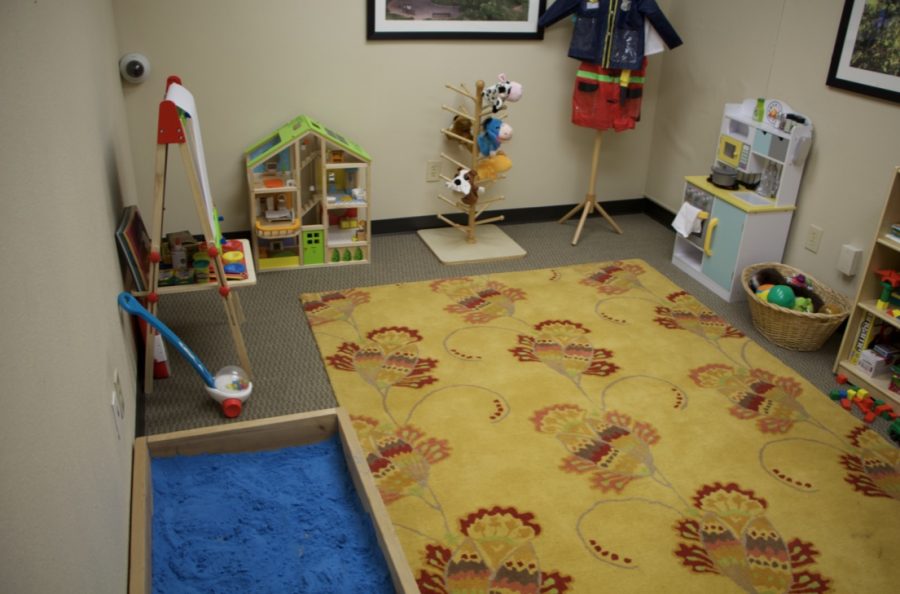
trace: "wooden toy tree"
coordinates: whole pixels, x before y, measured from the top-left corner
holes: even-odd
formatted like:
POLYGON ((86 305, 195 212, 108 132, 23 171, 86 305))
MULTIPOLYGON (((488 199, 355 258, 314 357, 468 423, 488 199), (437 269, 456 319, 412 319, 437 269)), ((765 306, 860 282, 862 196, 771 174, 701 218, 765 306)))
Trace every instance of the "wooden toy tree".
MULTIPOLYGON (((458 142, 463 154, 458 159, 442 152, 441 157, 456 167, 476 171, 481 157, 477 140, 482 131, 483 119, 489 116, 499 118, 506 114, 493 113, 491 106, 483 103, 484 81, 478 80, 475 84, 475 93, 470 92, 462 82, 459 86, 447 84, 445 86, 463 98, 463 106, 457 109, 443 104, 441 108, 470 123, 471 139, 459 134, 448 128, 444 128, 440 131, 450 139, 458 142), (471 113, 465 105, 471 104, 471 113)), ((465 234, 467 243, 476 243, 475 228, 479 225, 502 221, 504 216, 500 215, 484 219, 479 219, 489 205, 504 200, 503 195, 485 199, 480 197, 476 200, 468 203, 460 199, 452 200, 438 193, 438 198, 466 215, 466 224, 459 224, 440 214, 436 215, 440 220, 465 234)), ((503 175, 486 180, 480 179, 475 182, 481 187, 491 184, 503 175)), ((452 179, 442 175, 442 179, 448 182, 452 179)), ((505 104, 500 110, 505 110, 505 104)))

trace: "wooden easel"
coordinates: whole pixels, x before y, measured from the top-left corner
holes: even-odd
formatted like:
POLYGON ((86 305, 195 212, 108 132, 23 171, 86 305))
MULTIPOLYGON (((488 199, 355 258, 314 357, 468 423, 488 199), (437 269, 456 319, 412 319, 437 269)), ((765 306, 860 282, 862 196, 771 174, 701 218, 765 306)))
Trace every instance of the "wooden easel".
MULTIPOLYGON (((465 169, 475 170, 480 155, 477 143, 477 138, 481 132, 482 120, 488 115, 500 117, 496 114, 492 114, 490 107, 484 107, 482 100, 482 94, 485 85, 483 80, 477 80, 474 95, 461 83, 459 87, 448 84, 444 86, 472 101, 473 114, 444 105, 442 109, 471 121, 471 139, 459 135, 446 128, 441 130, 447 137, 467 145, 469 149, 467 157, 468 163, 463 163, 442 152, 441 157, 456 166, 465 169)), ((436 216, 443 222, 464 233, 468 243, 476 243, 475 228, 479 225, 502 221, 504 216, 500 215, 484 219, 478 219, 490 204, 504 200, 503 195, 485 200, 479 200, 474 204, 465 204, 459 200, 455 201, 439 194, 438 198, 460 211, 465 213, 467 217, 467 223, 463 225, 459 224, 440 214, 436 216)), ((443 176, 444 181, 451 179, 443 176)), ((483 180, 478 184, 485 184, 483 180)))
POLYGON ((588 192, 583 202, 575 207, 559 220, 559 223, 563 223, 573 216, 580 208, 582 212, 579 223, 572 241, 573 246, 577 244, 586 219, 591 212, 595 210, 609 223, 618 234, 622 234, 622 230, 609 215, 596 201, 595 189, 599 162, 599 157, 601 145, 601 130, 596 130, 591 167, 591 171, 588 192))
MULTIPOLYGON (((181 114, 189 106, 176 104, 176 100, 169 98, 169 91, 173 84, 177 85, 186 96, 191 97, 177 76, 167 78, 166 99, 160 103, 157 129, 158 137, 155 159, 154 198, 153 220, 150 235, 151 241, 149 287, 147 295, 147 307, 151 314, 156 315, 159 296, 159 265, 161 258, 161 250, 168 150, 170 144, 178 144, 205 240, 209 248, 209 255, 214 266, 217 282, 209 284, 209 288, 217 288, 222 298, 235 347, 242 367, 250 375, 251 367, 240 327, 243 317, 237 295, 230 289, 216 240, 214 225, 214 215, 208 189, 198 175, 197 163, 206 170, 202 160, 202 148, 198 150, 198 140, 194 136, 190 126, 186 126, 181 114)), ((153 382, 153 348, 155 331, 147 324, 144 391, 151 394, 153 382)), ((197 114, 187 112, 196 122, 197 114)))

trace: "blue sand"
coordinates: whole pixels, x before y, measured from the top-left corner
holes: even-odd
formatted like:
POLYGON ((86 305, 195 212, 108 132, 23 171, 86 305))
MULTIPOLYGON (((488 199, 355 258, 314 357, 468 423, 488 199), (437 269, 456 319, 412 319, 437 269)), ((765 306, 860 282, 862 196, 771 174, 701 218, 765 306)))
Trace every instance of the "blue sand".
POLYGON ((242 594, 251 593, 370 594, 394 592, 391 578, 371 521, 360 502, 348 472, 338 435, 315 444, 261 452, 154 458, 151 462, 153 493, 152 548, 152 572, 154 594, 191 593, 242 594))

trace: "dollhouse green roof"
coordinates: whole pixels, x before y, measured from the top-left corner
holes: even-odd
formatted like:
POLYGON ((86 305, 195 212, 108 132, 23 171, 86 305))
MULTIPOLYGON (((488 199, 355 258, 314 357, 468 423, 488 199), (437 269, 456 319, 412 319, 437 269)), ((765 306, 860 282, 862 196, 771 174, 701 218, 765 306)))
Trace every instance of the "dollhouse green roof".
POLYGON ((282 126, 277 130, 254 144, 245 151, 248 161, 248 166, 253 167, 264 162, 281 151, 290 144, 309 134, 316 134, 333 144, 352 153, 368 163, 371 159, 367 152, 353 141, 330 129, 309 117, 301 115, 282 126))

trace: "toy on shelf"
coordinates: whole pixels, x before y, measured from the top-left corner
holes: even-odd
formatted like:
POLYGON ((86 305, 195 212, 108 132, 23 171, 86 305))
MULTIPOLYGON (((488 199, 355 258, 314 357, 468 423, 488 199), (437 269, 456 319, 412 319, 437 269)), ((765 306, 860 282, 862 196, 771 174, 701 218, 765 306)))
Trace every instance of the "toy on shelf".
POLYGON ((305 116, 298 116, 246 150, 246 162, 250 201, 250 220, 254 258, 260 271, 295 268, 303 266, 341 264, 348 260, 340 257, 342 248, 353 247, 363 256, 349 261, 357 263, 367 262, 371 254, 368 220, 368 211, 371 192, 371 159, 364 149, 342 135, 305 116))
POLYGON ((170 329, 160 320, 140 304, 134 296, 126 292, 121 292, 118 297, 119 306, 128 313, 139 317, 159 332, 191 365, 204 381, 207 393, 221 405, 224 415, 229 418, 237 417, 241 412, 243 404, 252 392, 252 384, 246 371, 237 366, 226 366, 219 370, 215 376, 211 374, 193 351, 170 329))
POLYGON ((876 304, 877 309, 882 310, 887 310, 890 304, 891 295, 892 291, 900 285, 900 273, 893 270, 883 269, 874 272, 881 277, 882 290, 876 304))

